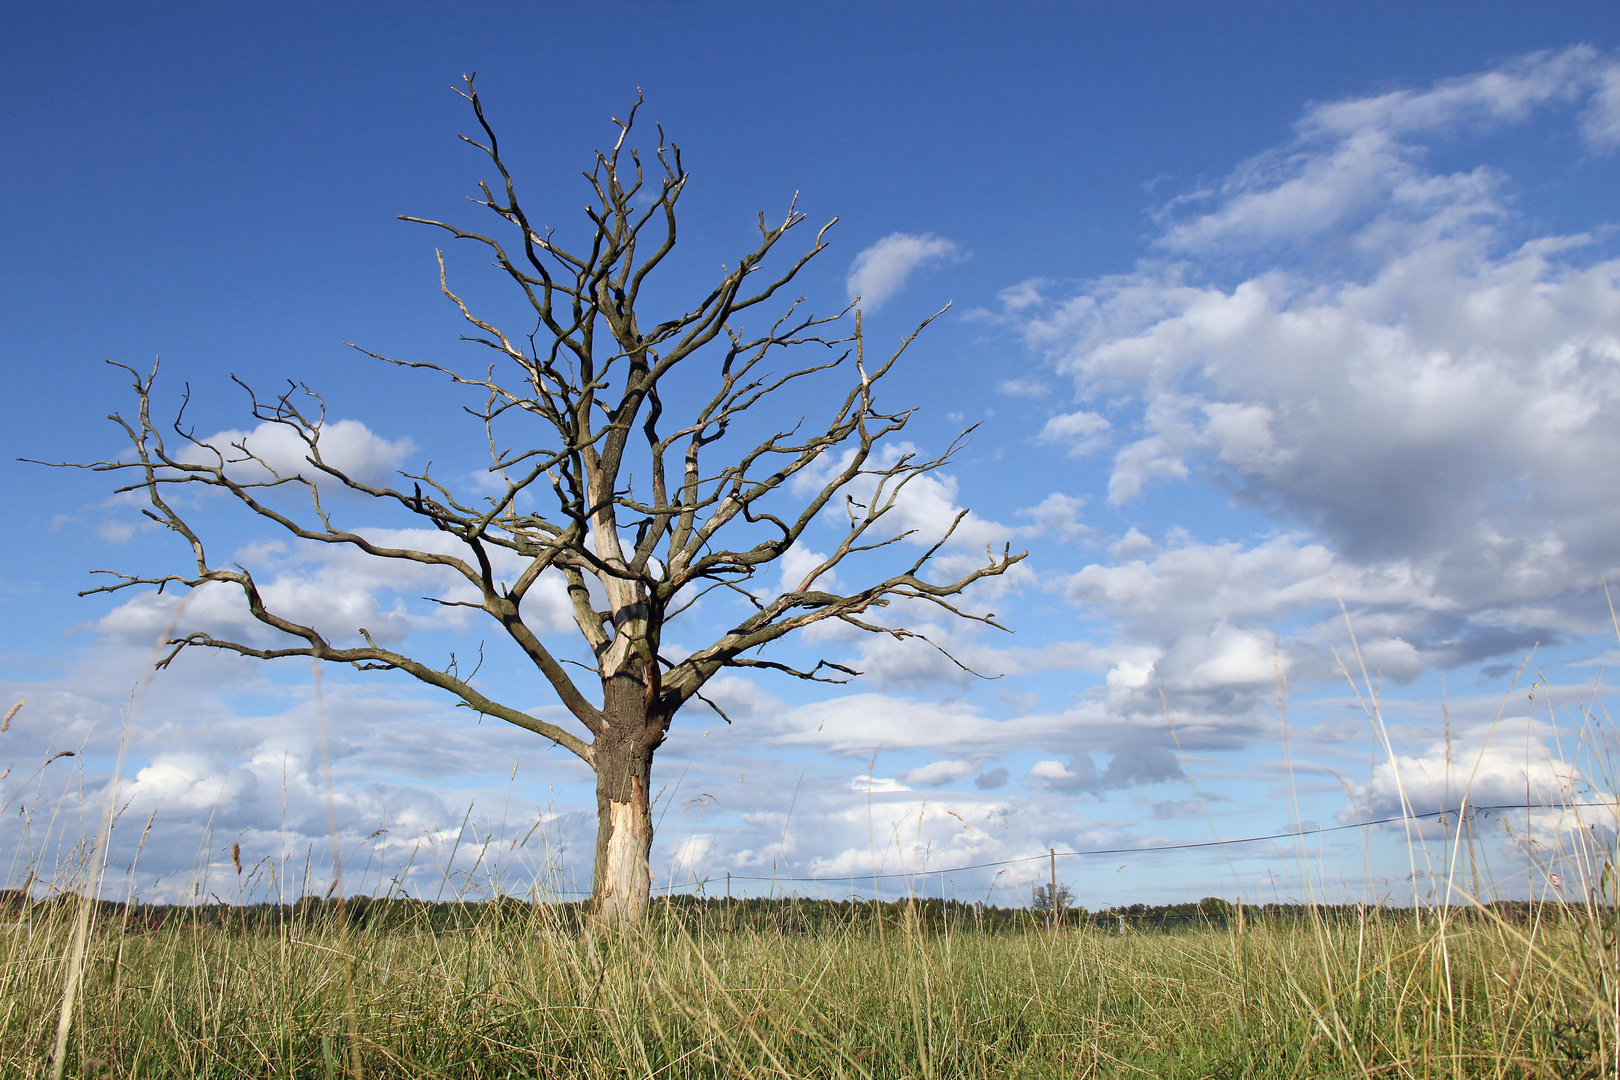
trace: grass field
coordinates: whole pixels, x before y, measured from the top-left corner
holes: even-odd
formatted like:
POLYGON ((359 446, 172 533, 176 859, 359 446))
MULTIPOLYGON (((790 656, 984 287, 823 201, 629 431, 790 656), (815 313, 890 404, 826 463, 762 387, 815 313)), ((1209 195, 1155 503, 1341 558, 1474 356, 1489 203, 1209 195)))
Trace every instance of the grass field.
POLYGON ((739 929, 719 902, 656 919, 640 934, 607 939, 580 933, 568 909, 514 904, 467 906, 454 918, 403 917, 348 926, 307 909, 215 910, 207 923, 184 917, 132 924, 74 899, 12 908, 0 936, 0 1077, 48 1077, 71 957, 83 953, 83 979, 64 1059, 66 1076, 92 1077, 860 1077, 1612 1077, 1616 1067, 1614 912, 1608 908, 1427 911, 1298 908, 1287 917, 1226 918, 1172 931, 1004 925, 987 931, 968 908, 890 906, 881 921, 854 907, 800 931, 756 919, 739 929))

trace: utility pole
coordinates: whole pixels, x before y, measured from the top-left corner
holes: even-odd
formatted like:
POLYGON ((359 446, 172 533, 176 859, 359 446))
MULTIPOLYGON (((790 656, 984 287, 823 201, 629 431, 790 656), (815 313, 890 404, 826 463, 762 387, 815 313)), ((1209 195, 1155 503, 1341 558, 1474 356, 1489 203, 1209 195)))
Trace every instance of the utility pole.
POLYGON ((1049 848, 1051 893, 1052 910, 1051 915, 1051 927, 1054 933, 1057 928, 1060 915, 1060 904, 1055 867, 1055 848, 1049 848))

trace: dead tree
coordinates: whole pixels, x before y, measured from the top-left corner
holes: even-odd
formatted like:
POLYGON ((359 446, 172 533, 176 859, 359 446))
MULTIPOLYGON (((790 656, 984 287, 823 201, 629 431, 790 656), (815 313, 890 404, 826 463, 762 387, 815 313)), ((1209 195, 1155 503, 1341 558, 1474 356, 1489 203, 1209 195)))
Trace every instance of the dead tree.
MULTIPOLYGON (((962 439, 933 459, 882 449, 913 415, 878 407, 878 389, 917 332, 875 365, 866 359, 859 308, 817 317, 784 291, 825 246, 826 227, 773 277, 760 272, 779 244, 805 217, 794 204, 775 226, 759 215, 760 240, 683 311, 646 318, 643 292, 676 247, 676 205, 688 183, 680 152, 660 135, 652 169, 627 145, 637 110, 619 121, 613 150, 595 156, 585 242, 567 250, 525 212, 470 77, 465 92, 483 135, 462 138, 486 155, 500 179, 481 185, 479 202, 503 222, 492 235, 407 216, 484 247, 532 311, 534 331, 512 336, 474 312, 451 288, 439 255, 441 290, 474 329, 465 338, 497 354, 480 375, 431 362, 368 355, 400 367, 428 369, 475 393, 496 494, 458 492, 426 468, 395 486, 371 483, 322 451, 325 406, 314 392, 296 385, 272 401, 250 395, 252 416, 296 436, 305 461, 296 471, 279 470, 247 441, 211 446, 178 419, 161 425, 153 420, 153 379, 134 370, 137 417, 112 416, 132 442, 132 456, 80 467, 135 475, 118 491, 143 493, 147 514, 189 543, 195 571, 154 576, 121 574, 95 592, 221 584, 239 589, 253 618, 286 638, 274 648, 193 631, 173 638, 164 665, 186 648, 205 647, 263 659, 302 657, 369 670, 399 670, 450 693, 467 707, 534 732, 577 755, 595 771, 599 815, 592 896, 599 918, 610 923, 635 922, 649 902, 650 766, 678 711, 724 668, 767 669, 809 680, 840 681, 860 673, 829 661, 798 667, 759 656, 759 648, 808 625, 832 619, 873 634, 919 637, 878 610, 902 600, 992 625, 995 620, 952 601, 975 581, 1004 573, 1024 555, 987 550, 984 565, 954 580, 932 581, 925 567, 963 520, 965 510, 915 558, 904 557, 863 587, 829 587, 841 565, 847 574, 910 535, 887 527, 907 485, 947 463, 962 439), (372 558, 437 566, 477 598, 435 601, 478 609, 494 621, 577 721, 582 734, 489 698, 458 672, 379 645, 361 628, 349 648, 268 605, 251 571, 210 558, 188 501, 174 496, 192 484, 213 489, 302 542, 354 547, 372 558), (525 601, 546 575, 560 575, 591 657, 583 687, 525 618, 525 601), (339 487, 375 510, 406 515, 454 538, 451 553, 389 546, 335 520, 339 501, 322 495, 339 487), (712 643, 673 663, 659 653, 667 625, 696 600, 715 591, 741 598, 746 615, 712 643), (750 584, 818 519, 837 515, 843 533, 831 554, 775 596, 750 584), (824 424, 774 423, 804 379, 849 371, 848 387, 824 424), (728 437, 754 428, 718 468, 711 460, 728 437), (666 418, 663 401, 689 400, 678 422, 666 418), (739 318, 747 313, 767 329, 750 332, 739 318)), ((680 287, 665 274, 660 290, 680 287)))

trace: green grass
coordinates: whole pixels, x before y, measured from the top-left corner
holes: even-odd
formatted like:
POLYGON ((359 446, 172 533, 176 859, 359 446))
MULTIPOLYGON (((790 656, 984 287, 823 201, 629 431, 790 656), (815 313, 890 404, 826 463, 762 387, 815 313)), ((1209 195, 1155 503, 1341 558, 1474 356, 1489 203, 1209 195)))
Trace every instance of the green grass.
MULTIPOLYGON (((469 906, 454 926, 415 918, 353 927, 280 915, 252 925, 195 925, 173 918, 155 930, 128 932, 100 908, 85 951, 84 984, 67 1047, 68 1077, 342 1077, 358 1065, 367 1077, 1269 1077, 1614 1076, 1616 1064, 1613 910, 1597 908, 1506 919, 1492 911, 1457 909, 1448 918, 1397 910, 1278 920, 1160 932, 1089 929, 977 931, 969 918, 927 924, 901 914, 881 927, 852 920, 795 933, 727 929, 722 916, 655 920, 643 933, 607 939, 577 934, 553 907, 469 906)), ((9 913, 0 934, 0 1077, 48 1077, 79 904, 70 898, 9 913)))

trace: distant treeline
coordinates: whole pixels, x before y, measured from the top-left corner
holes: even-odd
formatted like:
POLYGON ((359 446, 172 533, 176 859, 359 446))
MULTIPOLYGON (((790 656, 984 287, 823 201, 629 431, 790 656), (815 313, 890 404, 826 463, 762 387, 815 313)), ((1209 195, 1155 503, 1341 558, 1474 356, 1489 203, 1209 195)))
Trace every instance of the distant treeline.
MULTIPOLYGON (((1198 929, 1238 930, 1247 927, 1292 926, 1321 921, 1342 925, 1366 919, 1433 919, 1435 908, 1287 903, 1239 904, 1212 897, 1174 905, 1130 905, 1091 911, 1079 906, 1053 913, 934 898, 883 901, 800 898, 708 898, 682 894, 660 898, 653 905, 649 920, 653 929, 682 929, 695 933, 725 932, 798 934, 893 928, 925 933, 963 932, 1010 933, 1057 927, 1112 932, 1170 932, 1198 929)), ((138 932, 191 927, 261 931, 284 927, 348 925, 374 932, 417 930, 450 931, 507 922, 516 930, 578 932, 589 918, 588 902, 533 903, 512 897, 483 901, 431 901, 399 896, 377 898, 361 895, 339 900, 307 896, 293 903, 168 905, 95 901, 96 922, 138 932)), ((1530 901, 1494 901, 1483 910, 1458 906, 1449 912, 1450 919, 1501 920, 1518 925, 1532 922, 1615 917, 1615 909, 1530 901)), ((18 889, 0 890, 0 921, 16 922, 78 900, 71 894, 36 900, 18 889)))

